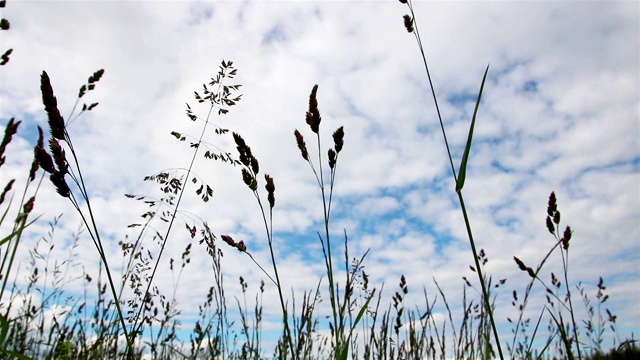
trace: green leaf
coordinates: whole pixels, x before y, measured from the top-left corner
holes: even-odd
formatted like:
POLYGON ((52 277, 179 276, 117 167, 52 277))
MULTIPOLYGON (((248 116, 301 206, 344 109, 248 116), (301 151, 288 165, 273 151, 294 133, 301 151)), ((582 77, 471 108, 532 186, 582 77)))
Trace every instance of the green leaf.
POLYGON ((348 353, 349 349, 350 340, 352 336, 353 332, 355 328, 362 318, 368 308, 370 301, 374 297, 375 293, 375 288, 371 294, 362 307, 359 311, 357 316, 351 327, 347 340, 339 350, 337 354, 337 360, 347 360, 348 353))
POLYGON ((9 328, 9 321, 5 317, 0 315, 0 354, 6 354, 20 360, 31 360, 31 358, 12 351, 6 350, 4 344, 5 344, 9 328))
POLYGON ((477 113, 481 99, 483 90, 489 69, 489 64, 485 71, 484 75, 475 107, 467 141, 461 163, 459 170, 456 186, 456 191, 459 192, 463 188, 466 176, 466 168, 471 145, 472 141, 473 133, 477 113))

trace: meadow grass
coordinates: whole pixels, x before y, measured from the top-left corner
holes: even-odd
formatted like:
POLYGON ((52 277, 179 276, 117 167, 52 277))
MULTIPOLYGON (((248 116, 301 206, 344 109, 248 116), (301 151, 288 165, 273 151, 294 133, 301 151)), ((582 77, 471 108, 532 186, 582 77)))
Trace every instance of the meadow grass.
MULTIPOLYGON (((319 85, 312 86, 302 130, 294 129, 292 141, 317 185, 321 200, 322 228, 318 233, 325 273, 313 288, 288 290, 284 287, 274 239, 273 220, 277 213, 276 179, 264 172, 245 137, 213 123, 212 118, 225 116, 241 99, 240 85, 231 82, 238 72, 231 61, 222 61, 215 76, 193 95, 200 107, 186 105, 187 119, 203 124, 199 137, 171 131, 177 142, 187 144, 193 152, 188 167, 163 170, 144 179, 159 184, 161 197, 130 194, 125 196, 144 205, 143 220, 129 225, 138 235, 120 242, 123 272, 118 276, 113 271, 115 260, 107 257, 100 229, 85 184, 75 148, 66 127, 83 113, 95 109, 98 103, 82 104, 84 97, 97 86, 105 70, 97 70, 79 90, 75 104, 65 122, 58 105, 51 78, 43 70, 40 87, 50 135, 47 144, 41 128, 25 186, 14 204, 16 180, 7 181, 0 196, 0 225, 10 223, 0 241, 2 258, 0 266, 0 357, 26 359, 101 359, 105 358, 202 359, 496 359, 592 359, 637 358, 640 353, 634 339, 616 339, 616 318, 605 305, 608 298, 604 281, 600 277, 594 299, 581 283, 571 285, 568 279, 572 229, 562 225, 556 193, 548 195, 545 226, 555 242, 533 267, 514 256, 514 264, 531 278, 523 289, 513 290, 511 302, 518 316, 506 320, 512 325, 511 337, 499 333, 495 318, 502 313, 491 291, 505 285, 506 278, 496 281, 485 271, 489 257, 475 241, 462 194, 475 123, 489 66, 484 73, 460 167, 455 168, 411 2, 401 1, 411 12, 403 18, 406 30, 415 35, 424 62, 469 239, 471 268, 478 277, 475 283, 464 277, 463 299, 450 300, 434 278, 438 294, 432 298, 423 287, 421 304, 407 304, 411 274, 402 275, 391 290, 392 296, 384 295, 384 284, 371 284, 364 267, 368 253, 350 255, 348 233, 335 239, 331 219, 337 171, 343 160, 339 155, 345 145, 345 128, 335 128, 328 145, 320 135, 319 85), (263 223, 270 264, 260 264, 245 243, 227 234, 215 234, 207 222, 181 207, 188 185, 204 203, 213 197, 213 189, 198 176, 194 164, 198 156, 239 169, 239 178, 254 196, 263 223), (43 177, 47 176, 61 198, 72 203, 83 224, 74 236, 65 259, 52 256, 60 217, 53 217, 46 235, 30 234, 38 239, 29 249, 30 261, 21 272, 29 274, 25 283, 17 278, 15 255, 34 221, 45 221, 31 215, 43 177), (213 272, 212 283, 195 290, 206 294, 190 331, 184 331, 176 290, 194 255, 192 243, 187 244, 181 254, 165 254, 166 245, 179 228, 206 250, 213 272), (244 277, 238 278, 242 297, 231 300, 224 290, 232 286, 225 282, 223 253, 232 249, 245 255, 265 276, 256 294, 250 294, 244 277), (266 286, 276 289, 282 328, 274 348, 265 348, 263 297, 266 286), (101 261, 97 278, 85 272, 75 256, 78 240, 90 236, 101 261), (162 258, 170 255, 170 269, 177 280, 172 294, 162 293, 156 285, 158 267, 162 258), (210 136, 232 138, 236 152, 221 149, 208 140, 210 136), (545 266, 553 254, 560 253, 562 273, 545 272, 545 266), (543 306, 529 317, 533 294, 544 293, 543 306), (614 348, 608 351, 602 348, 607 331, 615 337, 614 348), (588 319, 575 319, 577 305, 586 307, 588 319), (320 299, 329 299, 329 314, 319 311, 320 299), (70 293, 68 287, 80 284, 83 293, 70 293), (436 307, 445 308, 444 321, 436 316, 436 307), (165 231, 156 230, 155 221, 167 224, 165 231), (459 305, 463 314, 453 314, 459 305)), ((6 124, 0 150, 0 169, 5 163, 5 152, 22 122, 12 119, 6 124)), ((4 53, 2 65, 9 63, 10 49, 4 53)))

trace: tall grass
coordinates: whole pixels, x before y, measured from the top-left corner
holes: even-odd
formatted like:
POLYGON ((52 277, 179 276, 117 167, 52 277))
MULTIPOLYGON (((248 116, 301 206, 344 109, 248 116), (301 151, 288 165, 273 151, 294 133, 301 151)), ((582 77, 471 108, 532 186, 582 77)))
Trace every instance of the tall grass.
MULTIPOLYGON (((390 296, 383 291, 386 284, 372 284, 364 269, 368 253, 351 255, 346 231, 338 240, 331 218, 343 147, 348 146, 344 127, 335 128, 329 140, 321 138, 320 86, 312 86, 305 118, 306 129, 293 131, 292 139, 320 194, 321 229, 317 232, 325 272, 310 289, 287 289, 274 239, 274 219, 278 214, 275 178, 265 173, 245 137, 217 124, 216 117, 222 117, 241 101, 240 85, 232 82, 238 72, 231 61, 222 61, 215 76, 193 95, 199 106, 186 105, 186 118, 203 126, 197 137, 175 131, 170 135, 193 151, 184 168, 162 170, 143 179, 159 184, 160 196, 129 194, 125 196, 145 206, 141 219, 128 225, 136 235, 120 241, 122 274, 114 273, 115 259, 107 257, 100 214, 94 213, 77 154, 87 150, 75 148, 67 128, 83 113, 95 109, 98 103, 81 103, 104 75, 104 70, 95 71, 79 89, 75 104, 64 121, 50 77, 43 70, 40 86, 50 137, 45 147, 44 131, 38 127, 39 137, 25 187, 14 205, 15 180, 8 180, 0 196, 0 225, 11 221, 0 241, 2 260, 0 267, 0 358, 45 359, 151 358, 156 359, 445 359, 515 358, 522 359, 637 357, 640 353, 633 339, 616 340, 609 356, 602 347, 606 332, 616 334, 616 316, 605 306, 608 296, 603 278, 598 279, 595 301, 583 283, 569 284, 571 227, 562 228, 557 198, 552 191, 547 201, 545 228, 556 241, 533 268, 514 256, 515 265, 531 278, 523 290, 513 290, 511 302, 518 317, 506 319, 512 327, 511 338, 495 325, 506 309, 496 308, 494 289, 505 286, 506 279, 495 280, 485 269, 490 257, 475 240, 462 194, 475 126, 489 68, 485 69, 460 166, 455 168, 411 1, 404 1, 410 13, 404 17, 405 28, 415 35, 424 62, 470 244, 470 266, 477 276, 477 282, 463 277, 463 299, 449 299, 435 278, 436 293, 432 296, 422 284, 421 304, 408 304, 407 297, 414 287, 410 274, 401 275, 390 296), (182 207, 184 196, 194 195, 207 204, 213 196, 213 188, 197 174, 196 159, 200 157, 232 166, 254 197, 263 226, 269 264, 260 263, 245 242, 226 234, 215 234, 208 222, 182 207), (53 258, 60 218, 54 217, 45 236, 28 235, 39 239, 30 246, 30 262, 17 272, 15 258, 20 241, 39 217, 31 218, 40 184, 38 174, 41 182, 45 174, 60 196, 72 204, 83 224, 74 237, 66 259, 53 258), (196 321, 184 325, 176 292, 193 256, 203 256, 193 245, 206 249, 213 275, 212 282, 201 288, 205 300, 198 306, 196 321), (245 255, 265 276, 254 296, 244 276, 229 283, 222 254, 231 249, 245 255), (276 290, 282 331, 272 348, 267 348, 263 332, 265 317, 263 294, 268 286, 276 290), (76 258, 78 239, 89 236, 101 260, 99 274, 88 274, 76 258), (168 257, 174 280, 172 293, 162 293, 156 278, 162 259, 168 257), (191 239, 181 254, 167 254, 167 243, 179 228, 191 239), (546 273, 545 266, 558 254, 562 273, 546 273), (223 136, 234 142, 236 152, 213 145, 223 136), (533 295, 546 294, 542 308, 530 310, 533 295), (576 319, 578 299, 586 309, 587 319, 576 319), (229 286, 240 288, 240 297, 229 298, 229 286), (67 292, 71 285, 81 284, 82 294, 67 292), (320 304, 321 299, 330 299, 325 313, 320 304), (17 277, 28 273, 26 284, 17 277), (537 284, 543 291, 533 291, 537 284), (444 312, 443 321, 436 315, 444 312)), ((5 164, 5 153, 21 123, 12 118, 6 125, 0 149, 0 168, 5 164)), ((2 56, 5 65, 11 51, 2 56)))

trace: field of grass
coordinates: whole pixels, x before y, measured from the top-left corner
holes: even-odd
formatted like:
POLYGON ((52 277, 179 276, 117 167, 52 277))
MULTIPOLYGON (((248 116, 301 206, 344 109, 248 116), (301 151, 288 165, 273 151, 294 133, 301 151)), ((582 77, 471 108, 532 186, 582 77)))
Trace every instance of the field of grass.
MULTIPOLYGON (((341 151, 346 145, 344 127, 335 128, 330 139, 322 139, 319 86, 312 87, 306 117, 300 121, 300 129, 292 129, 302 165, 308 167, 316 182, 322 201, 318 209, 323 215, 323 228, 318 231, 325 273, 311 289, 287 289, 282 282, 273 229, 274 210, 277 203, 278 181, 266 173, 242 135, 214 124, 213 118, 225 116, 242 98, 233 61, 222 61, 216 74, 195 95, 196 104, 186 106, 187 119, 203 124, 200 136, 171 132, 181 145, 190 146, 194 155, 183 170, 160 171, 143 179, 158 184, 162 196, 126 195, 147 207, 141 222, 130 225, 139 235, 119 243, 125 261, 122 265, 106 255, 104 229, 99 228, 82 172, 78 154, 89 150, 76 148, 65 126, 86 112, 95 111, 98 102, 83 102, 106 72, 98 69, 79 89, 75 105, 66 120, 61 114, 52 80, 45 70, 40 74, 43 109, 48 119, 49 130, 39 129, 39 138, 25 185, 2 176, 0 256, 0 358, 37 359, 184 359, 505 359, 631 359, 640 356, 635 339, 618 339, 616 331, 616 316, 607 307, 608 291, 601 277, 596 294, 590 294, 579 284, 569 283, 572 228, 562 222, 556 194, 550 191, 544 225, 554 243, 539 254, 539 263, 527 264, 513 256, 513 265, 528 275, 530 281, 512 292, 512 305, 519 315, 509 319, 510 334, 501 333, 495 322, 501 312, 491 291, 504 285, 505 279, 496 280, 485 271, 489 256, 474 240, 464 202, 463 192, 475 121, 490 66, 480 80, 475 109, 461 163, 454 165, 413 8, 410 1, 399 1, 409 9, 404 19, 405 29, 415 37, 422 56, 447 149, 452 179, 468 233, 470 267, 478 278, 467 280, 463 299, 449 300, 436 281, 440 296, 425 296, 422 305, 405 302, 412 274, 401 275, 397 284, 371 284, 365 269, 367 254, 349 254, 348 233, 337 239, 332 231, 332 208, 341 151), (214 190, 199 178, 193 161, 201 156, 238 169, 238 176, 258 204, 270 255, 270 263, 258 263, 245 243, 226 234, 215 234, 207 222, 181 206, 185 191, 193 191, 204 203, 211 199, 214 190), (182 254, 165 254, 165 243, 184 230, 210 258, 214 274, 212 283, 198 290, 207 292, 206 301, 198 307, 198 319, 186 330, 174 295, 161 293, 155 285, 160 259, 171 256, 171 269, 179 280, 193 256, 206 256, 188 245, 182 254), (50 228, 29 251, 32 262, 19 265, 14 260, 18 247, 36 222, 47 222, 32 212, 41 186, 54 186, 62 201, 70 201, 83 223, 70 248, 68 259, 52 258, 58 217, 49 223, 50 228), (244 278, 239 279, 244 298, 228 298, 221 257, 227 251, 238 251, 265 274, 257 294, 250 294, 244 278), (265 287, 277 289, 281 326, 277 340, 265 339, 262 295, 265 287), (73 251, 80 238, 90 238, 101 261, 101 271, 97 279, 80 270, 73 251), (221 150, 204 138, 213 129, 215 136, 232 138, 236 151, 221 150), (534 288, 544 290, 543 306, 532 311, 538 316, 530 317, 534 288), (552 254, 561 259, 562 274, 546 270, 552 254), (25 287, 17 286, 17 266, 31 274, 25 287), (70 294, 66 287, 71 283, 82 283, 83 295, 70 294), (437 304, 447 308, 447 316, 441 320, 432 311, 437 304), (454 314, 449 304, 462 302, 463 314, 454 314), (392 298, 381 295, 383 286, 393 286, 392 298), (613 349, 603 348, 605 336, 614 338, 613 349), (586 308, 587 318, 576 318, 577 306, 586 308), (328 303, 329 314, 318 311, 321 299, 328 303), (155 231, 154 222, 168 223, 166 231, 155 231), (122 275, 112 269, 122 266, 122 275), (148 249, 158 244, 157 253, 148 249)), ((6 125, 0 149, 0 170, 5 161, 5 151, 23 124, 12 118, 6 125)), ((1 49, 4 66, 9 64, 11 50, 1 49)))

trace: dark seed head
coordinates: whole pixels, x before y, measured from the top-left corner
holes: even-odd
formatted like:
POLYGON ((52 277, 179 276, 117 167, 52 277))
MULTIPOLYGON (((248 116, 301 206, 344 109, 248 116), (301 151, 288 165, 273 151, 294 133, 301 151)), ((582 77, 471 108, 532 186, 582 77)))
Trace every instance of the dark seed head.
POLYGON ((333 137, 335 150, 338 154, 340 152, 343 146, 344 142, 344 130, 342 126, 336 130, 333 134, 333 137))
POLYGON ((414 31, 413 20, 409 15, 404 15, 403 17, 404 21, 404 25, 406 29, 409 33, 412 33, 414 31))
POLYGON ((57 107, 57 100, 54 94, 48 75, 44 70, 41 75, 41 91, 43 100, 43 104, 48 115, 50 130, 53 137, 60 140, 64 140, 64 120, 57 107))
POLYGON ((266 182, 265 189, 267 190, 268 194, 268 200, 271 208, 273 208, 275 204, 275 197, 274 192, 275 194, 275 187, 273 179, 271 176, 265 174, 265 178, 266 182))
POLYGON ((303 158, 303 159, 308 161, 308 153, 304 139, 301 133, 296 129, 294 132, 296 139, 297 144, 303 158))

